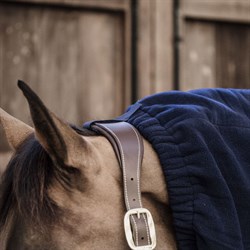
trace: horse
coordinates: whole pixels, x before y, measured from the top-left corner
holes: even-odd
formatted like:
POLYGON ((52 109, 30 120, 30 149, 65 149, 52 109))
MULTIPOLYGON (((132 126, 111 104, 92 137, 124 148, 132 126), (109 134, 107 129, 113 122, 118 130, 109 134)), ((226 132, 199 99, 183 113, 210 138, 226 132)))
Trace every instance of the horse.
MULTIPOLYGON (((129 249, 123 229, 123 218, 126 211, 123 200, 122 175, 118 160, 110 143, 106 138, 88 129, 69 124, 48 109, 39 97, 25 83, 19 82, 19 87, 28 101, 34 128, 15 118, 0 108, 0 123, 6 135, 7 140, 14 151, 13 155, 5 170, 0 183, 0 250, 62 250, 107 249, 122 250, 129 249)), ((144 149, 144 155, 142 163, 141 178, 142 203, 150 210, 154 219, 157 238, 157 249, 166 249, 173 250, 177 249, 167 188, 158 157, 152 146, 147 140, 143 139, 144 149)))
MULTIPOLYGON (((121 157, 117 157, 120 146, 113 144, 108 135, 100 132, 100 127, 110 128, 98 121, 85 123, 83 127, 68 124, 48 109, 37 95, 24 82, 17 82, 28 102, 34 129, 0 109, 0 122, 10 146, 14 149, 14 153, 1 179, 0 186, 0 249, 22 250, 115 249, 151 250, 155 248, 155 234, 157 239, 156 249, 203 250, 219 249, 224 250, 244 250, 250 248, 249 234, 250 230, 250 155, 248 151, 250 143, 250 90, 230 89, 202 89, 185 92, 177 91, 166 92, 146 97, 130 106, 124 114, 111 121, 121 125, 125 124, 135 131, 138 146, 141 150, 140 133, 144 147, 144 155, 140 149, 136 159, 133 153, 135 144, 127 144, 128 151, 122 151, 121 157), (138 193, 136 204, 141 199, 143 206, 130 209, 126 212, 128 201, 128 183, 137 183, 138 193), (140 189, 138 179, 129 176, 131 182, 123 184, 124 180, 130 180, 124 177, 124 163, 128 163, 124 159, 137 163, 136 174, 141 171, 140 189), (142 224, 147 226, 143 229, 144 234, 140 234, 142 224), (142 168, 138 168, 142 160, 142 168), (146 222, 138 223, 133 220, 146 222)), ((127 140, 130 134, 121 134, 127 140)))

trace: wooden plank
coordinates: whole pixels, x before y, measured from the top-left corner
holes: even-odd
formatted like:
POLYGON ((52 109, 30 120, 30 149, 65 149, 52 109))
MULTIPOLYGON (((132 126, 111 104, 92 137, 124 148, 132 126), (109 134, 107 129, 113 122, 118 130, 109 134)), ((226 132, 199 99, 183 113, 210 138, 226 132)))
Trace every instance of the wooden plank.
POLYGON ((78 54, 80 52, 78 47, 79 42, 77 34, 78 33, 79 13, 77 12, 69 12, 58 9, 54 10, 46 8, 36 11, 32 7, 31 9, 34 15, 30 20, 37 20, 36 23, 32 29, 35 33, 37 38, 35 47, 37 68, 39 69, 39 73, 37 74, 38 82, 38 91, 43 97, 48 106, 61 117, 73 123, 78 123, 79 119, 77 111, 77 103, 76 98, 77 88, 79 84, 77 80, 77 76, 80 72, 77 72, 78 54), (37 24, 41 27, 37 30, 37 24), (36 19, 35 15, 39 16, 36 19))
POLYGON ((180 68, 181 90, 186 90, 204 87, 216 87, 249 88, 250 76, 250 50, 249 52, 250 36, 249 26, 250 20, 250 1, 240 0, 206 0, 202 1, 190 0, 180 0, 180 11, 179 22, 180 28, 179 33, 181 40, 179 44, 180 52, 180 68))
POLYGON ((250 88, 250 50, 249 46, 250 42, 250 26, 239 24, 213 23, 193 21, 185 21, 185 30, 182 34, 184 38, 181 46, 180 47, 181 63, 180 67, 181 79, 181 90, 186 90, 207 87, 240 88, 250 88))
POLYGON ((194 0, 180 0, 180 15, 184 18, 200 19, 219 21, 226 21, 241 22, 250 23, 250 0, 204 0, 200 1, 194 0))
POLYGON ((233 24, 216 24, 216 70, 217 86, 227 88, 250 88, 250 26, 245 25, 233 24))
POLYGON ((137 71, 138 69, 137 77, 138 91, 137 89, 138 94, 138 98, 148 95, 152 92, 151 87, 151 70, 152 66, 151 64, 153 59, 151 53, 152 44, 151 29, 151 17, 152 13, 151 6, 153 3, 149 0, 138 0, 138 31, 137 46, 138 52, 137 71))
POLYGON ((158 92, 165 91, 173 89, 173 1, 167 0, 169 1, 161 0, 156 0, 155 17, 155 50, 156 50, 155 55, 155 81, 154 92, 158 92))
POLYGON ((124 47, 125 41, 123 40, 126 35, 126 31, 124 25, 124 19, 118 18, 115 20, 113 28, 114 30, 113 51, 113 105, 113 109, 115 114, 121 114, 124 110, 131 102, 131 79, 125 79, 126 71, 127 66, 130 70, 130 65, 131 67, 129 48, 124 47), (126 65, 126 60, 129 60, 129 65, 126 65), (126 58, 125 54, 128 54, 129 59, 126 58))
MULTIPOLYGON (((32 60, 32 56, 27 52, 31 52, 30 51, 29 43, 30 35, 25 28, 23 31, 23 24, 28 16, 29 15, 23 15, 23 12, 15 12, 15 18, 10 18, 13 14, 13 9, 9 8, 0 8, 1 23, 0 26, 1 30, 0 34, 2 42, 3 51, 1 59, 4 63, 0 65, 1 78, 2 82, 1 97, 1 107, 6 109, 10 113, 18 118, 28 122, 28 107, 23 98, 21 94, 17 89, 16 83, 18 79, 26 79, 24 72, 25 67, 29 68, 29 66, 34 66, 34 61, 32 60), (21 113, 20 107, 24 107, 21 113)), ((32 73, 32 67, 31 70, 32 73)))
POLYGON ((132 94, 131 81, 131 35, 131 7, 129 4, 130 8, 130 11, 126 11, 124 14, 124 22, 123 20, 124 25, 120 27, 124 30, 123 32, 124 42, 123 47, 124 45, 124 75, 123 73, 124 81, 124 85, 122 89, 125 99, 124 97, 122 105, 126 107, 131 104, 132 99, 131 98, 132 94))
POLYGON ((185 28, 182 32, 183 39, 180 46, 180 89, 184 91, 192 89, 203 88, 208 88, 216 86, 216 77, 215 60, 216 56, 215 49, 215 28, 213 24, 207 23, 203 23, 191 21, 185 21, 185 28))
POLYGON ((172 27, 173 13, 172 9, 173 1, 157 0, 153 1, 149 0, 138 0, 138 38, 137 42, 138 54, 138 60, 137 64, 138 74, 138 98, 157 92, 169 90, 173 88, 173 40, 172 36, 173 32, 172 27))
POLYGON ((1 78, 3 83, 1 91, 1 106, 13 115, 26 122, 30 123, 28 108, 26 101, 16 86, 16 80, 20 78, 28 82, 34 90, 36 90, 48 106, 61 117, 73 123, 82 124, 83 120, 88 120, 94 118, 104 118, 113 117, 120 114, 124 109, 125 98, 124 93, 126 81, 124 76, 125 68, 124 61, 124 53, 130 53, 124 49, 124 20, 123 15, 99 12, 73 10, 69 11, 65 9, 55 8, 51 9, 46 7, 34 8, 30 6, 1 5, 0 12, 1 20, 0 42, 2 39, 4 51, 1 59, 5 63, 0 65, 1 78))
POLYGON ((78 91, 78 105, 82 106, 84 117, 89 120, 94 119, 110 118, 121 113, 125 107, 122 106, 124 95, 124 77, 121 73, 121 67, 124 71, 123 63, 124 51, 122 45, 119 40, 122 36, 123 31, 121 27, 122 23, 122 19, 113 20, 112 16, 96 14, 97 16, 92 15, 82 15, 79 27, 79 41, 84 39, 84 43, 81 43, 80 48, 82 52, 80 56, 79 68, 79 72, 81 72, 80 78, 83 85, 78 91))
MULTIPOLYGON (((3 65, 4 60, 3 59, 3 36, 0 36, 0 103, 0 107, 3 107, 4 86, 3 79, 3 68, 1 65, 3 65)), ((6 139, 5 134, 2 127, 0 125, 0 152, 4 152, 8 150, 10 150, 10 148, 8 144, 6 139)), ((1 173, 6 165, 7 161, 7 158, 5 154, 0 154, 0 176, 1 178, 1 173)), ((0 15, 0 24, 3 23, 3 17, 4 16, 0 15)), ((0 27, 0 32, 2 32, 2 30, 0 27)))
POLYGON ((74 7, 77 8, 77 7, 95 9, 100 9, 112 11, 122 11, 129 10, 129 1, 125 0, 2 0, 2 2, 11 3, 23 3, 23 4, 27 3, 43 5, 50 5, 74 7))

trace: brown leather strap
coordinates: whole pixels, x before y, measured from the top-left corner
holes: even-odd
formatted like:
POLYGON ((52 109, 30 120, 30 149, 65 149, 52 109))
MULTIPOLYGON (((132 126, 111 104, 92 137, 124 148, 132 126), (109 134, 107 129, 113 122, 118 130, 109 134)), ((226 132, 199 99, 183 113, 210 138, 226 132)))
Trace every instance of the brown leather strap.
MULTIPOLYGON (((138 131, 131 125, 125 122, 119 122, 117 123, 96 123, 91 127, 102 134, 111 142, 123 172, 124 194, 126 207, 129 214, 125 217, 130 221, 130 225, 133 238, 133 242, 128 242, 131 248, 134 249, 154 249, 148 246, 156 245, 155 244, 152 239, 152 228, 154 229, 153 221, 150 217, 150 229, 148 221, 149 219, 148 214, 150 214, 148 210, 145 212, 142 207, 140 184, 140 176, 143 153, 144 152, 142 139, 138 131), (134 248, 131 244, 136 246, 134 248)), ((126 233, 127 241, 129 237, 128 238, 126 233)), ((125 231, 130 229, 125 229, 125 231)))

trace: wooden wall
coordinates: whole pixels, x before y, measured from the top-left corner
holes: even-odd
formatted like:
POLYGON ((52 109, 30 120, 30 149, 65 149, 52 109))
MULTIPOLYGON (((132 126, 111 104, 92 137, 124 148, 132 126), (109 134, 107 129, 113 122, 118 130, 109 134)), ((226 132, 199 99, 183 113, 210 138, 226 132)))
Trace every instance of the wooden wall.
POLYGON ((130 2, 125 0, 105 0, 91 1, 87 0, 61 1, 54 0, 48 1, 29 0, 25 1, 0 1, 0 88, 1 92, 0 106, 12 114, 26 122, 30 122, 26 102, 16 86, 17 79, 23 79, 38 93, 48 106, 62 117, 71 122, 80 124, 85 120, 112 117, 120 114, 129 103, 131 94, 130 85, 130 2))
MULTIPOLYGON (((28 106, 25 99, 16 86, 17 79, 21 79, 27 82, 39 95, 50 109, 67 121, 80 125, 86 120, 110 118, 121 114, 131 101, 131 2, 126 0, 15 0, 11 1, 0 1, 0 106, 12 115, 27 123, 31 124, 28 106)), ((4 152, 9 150, 3 132, 0 127, 0 173, 10 154, 4 152)))
POLYGON ((250 1, 246 0, 218 0, 214 1, 208 0, 199 1, 195 0, 180 0, 179 11, 179 45, 180 53, 179 72, 180 80, 179 85, 181 90, 185 90, 204 87, 244 88, 250 88, 250 1))

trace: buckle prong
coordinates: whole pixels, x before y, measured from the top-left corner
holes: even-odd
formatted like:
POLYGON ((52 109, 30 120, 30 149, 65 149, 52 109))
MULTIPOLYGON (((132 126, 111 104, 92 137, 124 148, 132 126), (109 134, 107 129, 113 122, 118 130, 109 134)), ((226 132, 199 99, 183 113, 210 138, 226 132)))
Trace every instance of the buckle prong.
POLYGON ((140 213, 141 212, 137 211, 137 218, 140 219, 140 213))

